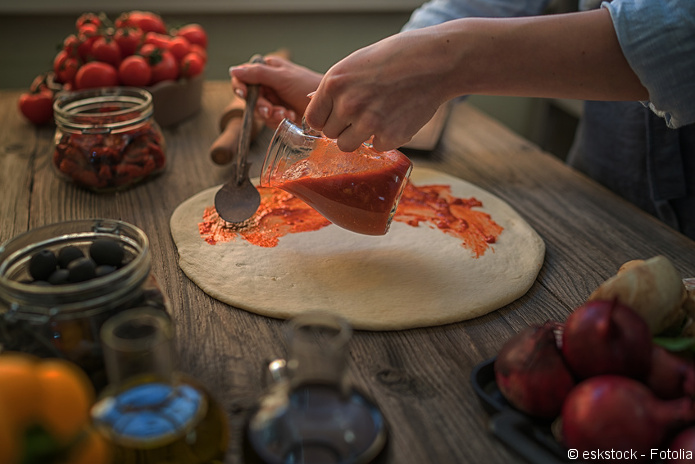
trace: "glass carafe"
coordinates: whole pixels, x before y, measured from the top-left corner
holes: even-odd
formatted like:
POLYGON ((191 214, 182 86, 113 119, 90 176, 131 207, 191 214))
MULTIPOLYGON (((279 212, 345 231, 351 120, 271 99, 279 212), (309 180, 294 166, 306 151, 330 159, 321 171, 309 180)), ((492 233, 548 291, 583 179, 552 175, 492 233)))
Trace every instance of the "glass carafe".
POLYGON ((288 358, 273 361, 268 365, 271 384, 260 400, 245 429, 244 463, 260 462, 270 464, 360 464, 380 461, 385 458, 388 430, 384 417, 376 404, 363 393, 350 385, 346 380, 347 358, 347 345, 351 335, 351 328, 344 320, 326 313, 311 312, 299 316, 286 323, 289 347, 288 358))

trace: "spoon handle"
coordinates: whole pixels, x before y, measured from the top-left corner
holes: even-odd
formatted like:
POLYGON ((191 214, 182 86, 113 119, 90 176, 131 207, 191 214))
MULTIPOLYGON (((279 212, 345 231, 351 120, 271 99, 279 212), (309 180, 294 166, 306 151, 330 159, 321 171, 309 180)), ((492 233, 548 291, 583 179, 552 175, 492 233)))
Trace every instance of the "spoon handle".
MULTIPOLYGON (((246 159, 249 151, 251 140, 251 134, 253 127, 254 114, 259 92, 259 85, 249 85, 247 91, 246 104, 243 116, 242 125, 239 140, 236 164, 237 185, 242 184, 247 176, 248 170, 246 167, 246 159)), ((251 58, 251 63, 264 63, 263 55, 257 54, 251 58)))

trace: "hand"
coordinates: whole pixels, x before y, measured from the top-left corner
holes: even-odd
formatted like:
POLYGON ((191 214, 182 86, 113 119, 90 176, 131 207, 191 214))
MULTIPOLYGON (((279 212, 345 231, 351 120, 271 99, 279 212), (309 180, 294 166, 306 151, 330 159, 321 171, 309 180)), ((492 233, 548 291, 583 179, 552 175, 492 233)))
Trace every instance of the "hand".
POLYGON ((451 58, 447 53, 446 45, 442 48, 439 36, 424 30, 418 30, 395 35, 355 52, 334 65, 324 76, 306 111, 306 121, 312 128, 322 131, 327 137, 337 139, 338 146, 344 151, 353 151, 373 136, 374 148, 381 151, 396 148, 408 142, 432 117, 440 105, 453 96, 447 94, 444 82, 451 58))
POLYGON ((276 56, 267 56, 264 64, 245 64, 230 68, 230 73, 233 89, 238 96, 245 98, 248 84, 257 84, 261 85, 255 113, 270 127, 275 127, 285 118, 299 122, 310 100, 308 94, 315 91, 321 79, 321 74, 276 56))

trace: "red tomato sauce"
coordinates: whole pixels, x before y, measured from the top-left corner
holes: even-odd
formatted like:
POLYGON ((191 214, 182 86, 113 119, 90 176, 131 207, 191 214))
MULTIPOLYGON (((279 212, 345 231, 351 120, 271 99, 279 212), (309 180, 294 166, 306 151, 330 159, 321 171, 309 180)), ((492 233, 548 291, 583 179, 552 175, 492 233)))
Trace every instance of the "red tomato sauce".
POLYGON ((324 139, 319 139, 309 159, 299 163, 306 163, 311 166, 312 176, 284 179, 276 186, 302 199, 335 224, 355 232, 370 235, 382 235, 387 232, 393 206, 412 165, 409 159, 396 150, 380 153, 364 146, 360 149, 365 156, 340 151, 334 142, 324 139))
MULTIPOLYGON (((482 256, 497 240, 504 229, 492 219, 490 215, 478 209, 483 207, 482 203, 474 198, 463 199, 452 196, 450 185, 433 185, 415 186, 408 182, 393 220, 414 227, 425 225, 461 240, 461 246, 471 251, 476 258, 482 256)), ((318 230, 332 223, 301 200, 284 191, 278 189, 258 187, 261 197, 261 205, 255 216, 241 224, 230 224, 221 219, 213 206, 207 207, 198 226, 201 237, 212 245, 233 240, 238 236, 254 245, 265 247, 276 247, 281 237, 291 233, 298 233, 318 230)))

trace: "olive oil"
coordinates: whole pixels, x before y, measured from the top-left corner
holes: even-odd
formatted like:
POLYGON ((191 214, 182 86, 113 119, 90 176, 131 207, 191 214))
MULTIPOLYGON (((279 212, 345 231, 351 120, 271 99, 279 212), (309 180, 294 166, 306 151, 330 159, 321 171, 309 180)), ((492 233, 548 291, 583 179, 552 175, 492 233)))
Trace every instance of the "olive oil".
POLYGON ((228 427, 226 417, 218 404, 199 385, 179 380, 174 385, 158 383, 143 383, 113 394, 106 393, 94 407, 92 416, 98 430, 109 443, 113 454, 113 464, 214 464, 223 462, 228 441, 228 427))
POLYGON ((109 444, 113 455, 112 464, 222 464, 228 444, 229 434, 226 414, 203 386, 174 369, 172 344, 173 336, 173 323, 166 314, 146 308, 126 310, 106 321, 100 331, 104 346, 104 356, 109 382, 90 412, 94 426, 109 444))

